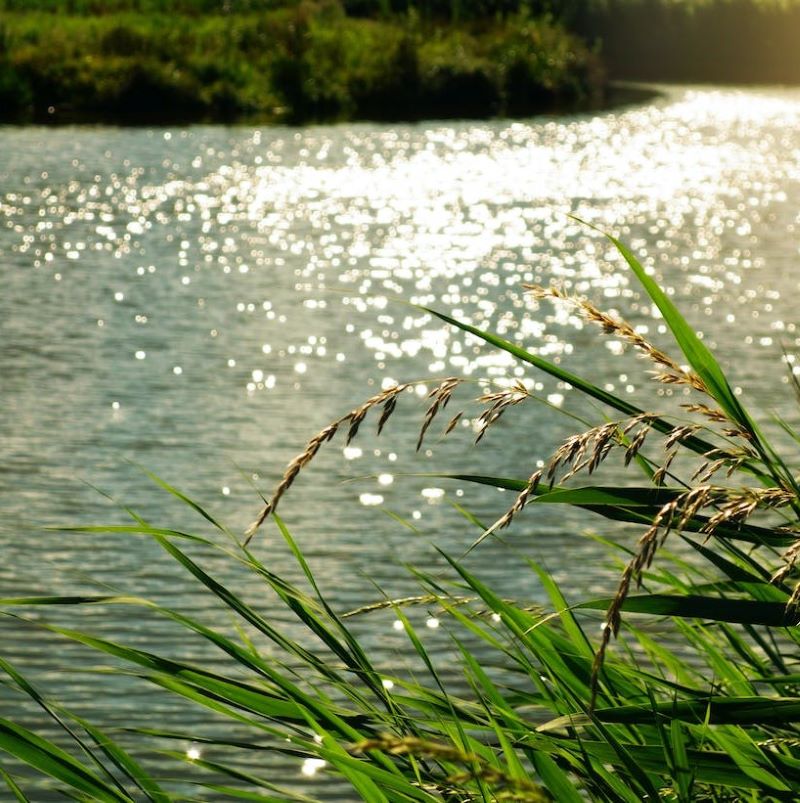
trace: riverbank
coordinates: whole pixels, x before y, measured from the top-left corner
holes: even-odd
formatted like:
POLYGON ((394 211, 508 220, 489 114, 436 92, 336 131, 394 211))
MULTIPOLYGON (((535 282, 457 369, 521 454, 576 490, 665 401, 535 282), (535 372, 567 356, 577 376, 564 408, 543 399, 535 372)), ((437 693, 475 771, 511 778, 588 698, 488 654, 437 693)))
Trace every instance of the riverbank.
POLYGON ((127 11, 97 15, 6 11, 0 30, 0 117, 7 122, 108 122, 133 123, 219 121, 285 122, 296 123, 345 120, 409 120, 431 118, 522 116, 540 112, 567 111, 598 106, 605 100, 605 77, 600 59, 583 41, 553 20, 523 15, 446 24, 422 20, 413 12, 379 19, 349 16, 337 1, 243 13, 159 14, 127 11))

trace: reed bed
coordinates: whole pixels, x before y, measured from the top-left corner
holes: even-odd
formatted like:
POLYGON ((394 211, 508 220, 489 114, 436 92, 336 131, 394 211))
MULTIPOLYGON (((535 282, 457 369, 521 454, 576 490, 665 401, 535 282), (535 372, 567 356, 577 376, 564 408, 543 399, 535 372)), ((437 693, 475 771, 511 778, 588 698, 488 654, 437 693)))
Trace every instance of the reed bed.
MULTIPOLYGON (((177 740, 196 740, 196 734, 150 730, 131 735, 163 741, 165 754, 209 773, 199 784, 199 799, 314 800, 310 792, 283 788, 260 772, 260 755, 283 752, 341 780, 351 798, 369 801, 669 801, 796 800, 800 794, 799 529, 800 497, 794 471, 734 392, 718 361, 623 243, 609 238, 660 311, 675 340, 674 356, 653 346, 627 322, 557 288, 531 288, 536 298, 569 304, 589 321, 638 350, 655 383, 684 385, 695 398, 671 412, 645 410, 527 350, 433 309, 430 313, 601 403, 607 415, 564 441, 540 470, 499 477, 459 474, 458 480, 514 490, 515 500, 494 524, 471 535, 472 549, 540 504, 565 504, 640 529, 639 541, 608 543, 609 559, 620 565, 617 589, 604 598, 583 599, 561 589, 543 568, 509 550, 508 558, 535 576, 551 601, 547 611, 492 588, 459 559, 445 555, 448 573, 411 568, 420 594, 366 603, 354 611, 337 611, 320 591, 311 568, 276 510, 281 499, 331 439, 360 437, 367 418, 384 430, 410 384, 399 384, 374 395, 315 434, 288 467, 244 539, 229 531, 197 503, 159 481, 160 486, 199 513, 202 529, 190 533, 155 527, 133 513, 131 525, 88 528, 90 532, 149 537, 260 640, 233 638, 215 626, 146 599, 110 596, 3 599, 4 613, 25 618, 49 606, 125 605, 147 609, 213 646, 222 657, 213 669, 37 619, 38 627, 106 656, 171 694, 207 709, 246 737, 205 740, 237 755, 228 765, 171 749, 177 740), (234 562, 274 594, 310 636, 297 642, 188 552, 198 544, 209 558, 234 562), (388 677, 374 665, 353 624, 390 609, 401 624, 416 662, 413 673, 388 677), (405 612, 421 604, 446 622, 463 681, 454 691, 405 612), (250 546, 262 527, 278 532, 307 582, 303 588, 273 573, 250 546), (632 477, 627 484, 607 485, 597 481, 612 454, 618 454, 632 477), (670 549, 673 542, 695 553, 691 562, 670 549)), ((0 717, 0 749, 48 778, 74 800, 165 801, 184 799, 129 748, 42 694, 6 660, 0 661, 8 685, 45 710, 62 729, 71 748, 66 750, 6 717, 0 717)), ((531 396, 521 383, 481 394, 476 439, 531 396)), ((448 376, 429 392, 416 447, 447 408, 462 381, 448 376)), ((25 792, 25 776, 0 767, 0 776, 14 800, 34 800, 25 792)), ((456 413, 442 428, 450 433, 462 414, 456 413)))

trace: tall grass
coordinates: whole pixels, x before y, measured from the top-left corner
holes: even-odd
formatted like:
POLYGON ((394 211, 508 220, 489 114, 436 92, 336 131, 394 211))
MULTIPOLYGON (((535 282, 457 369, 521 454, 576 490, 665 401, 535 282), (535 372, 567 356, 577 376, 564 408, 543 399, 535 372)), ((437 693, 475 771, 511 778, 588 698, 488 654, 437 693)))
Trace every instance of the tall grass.
MULTIPOLYGON (((133 736, 161 741, 171 759, 207 772, 202 799, 309 800, 308 793, 282 788, 261 768, 274 751, 307 762, 308 769, 340 778, 346 798, 373 801, 600 801, 795 800, 800 792, 800 730, 797 539, 800 499, 795 474, 737 394, 714 355, 624 244, 610 238, 662 315, 675 341, 674 354, 655 347, 627 322, 557 288, 529 288, 541 301, 570 305, 590 323, 639 351, 656 382, 688 388, 689 401, 674 410, 647 410, 500 337, 430 308, 427 312, 511 355, 533 371, 545 371, 599 403, 606 414, 567 440, 533 475, 512 465, 504 478, 463 473, 457 479, 516 491, 516 500, 491 527, 485 528, 466 512, 464 544, 473 548, 543 505, 571 505, 592 515, 640 526, 638 542, 603 542, 619 569, 619 583, 603 598, 583 598, 579 589, 561 588, 542 567, 509 549, 508 558, 537 579, 551 603, 541 611, 490 585, 456 556, 446 555, 446 574, 411 567, 420 595, 399 600, 379 599, 357 611, 337 611, 326 598, 277 508, 299 474, 334 437, 365 437, 359 429, 370 417, 385 428, 406 387, 391 388, 357 406, 314 436, 288 468, 244 540, 199 505, 157 478, 159 487, 196 511, 201 528, 190 533, 153 525, 132 512, 130 525, 82 528, 92 534, 149 538, 242 625, 238 636, 175 609, 136 597, 39 597, 1 600, 5 613, 29 619, 36 610, 103 604, 147 609, 219 651, 213 668, 185 661, 167 647, 159 654, 36 618, 36 626, 115 660, 117 666, 230 724, 225 736, 148 729, 133 736), (414 660, 410 671, 387 671, 373 663, 357 622, 389 609, 400 622, 414 660), (223 559, 270 591, 303 627, 304 638, 292 638, 268 614, 208 568, 223 559), (461 679, 454 687, 451 666, 440 666, 406 611, 415 604, 434 612, 450 636, 461 679), (279 535, 305 579, 302 587, 275 574, 256 554, 261 527, 279 535), (608 485, 594 479, 616 454, 630 469, 629 483, 608 485), (226 759, 207 761, 202 751, 213 746, 226 759), (174 748, 189 740, 198 746, 186 753, 174 748)), ((3 659, 8 684, 48 712, 72 746, 66 751, 6 717, 0 717, 0 748, 54 781, 75 799, 113 801, 184 799, 160 777, 120 742, 56 704, 3 659)), ((479 436, 530 398, 524 383, 484 393, 477 418, 479 436)), ((453 428, 452 411, 444 415, 461 383, 450 377, 435 386, 422 419, 418 447, 432 427, 453 428)), ((24 789, 27 776, 0 768, 0 775, 15 800, 35 800, 24 789)))

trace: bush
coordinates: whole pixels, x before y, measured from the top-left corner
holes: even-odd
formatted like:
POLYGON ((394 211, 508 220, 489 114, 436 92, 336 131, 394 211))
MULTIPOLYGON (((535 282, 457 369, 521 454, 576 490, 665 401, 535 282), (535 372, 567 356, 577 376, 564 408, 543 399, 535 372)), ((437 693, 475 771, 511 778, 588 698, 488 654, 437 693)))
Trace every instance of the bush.
POLYGON ((8 14, 3 42, 7 104, 0 107, 0 118, 28 108, 37 119, 102 119, 157 122, 160 108, 165 111, 163 121, 250 118, 302 122, 350 119, 420 119, 426 117, 485 117, 497 114, 525 114, 552 110, 564 100, 584 100, 603 90, 603 77, 594 67, 596 60, 577 40, 558 25, 525 17, 448 27, 421 22, 418 16, 377 20, 347 18, 338 2, 328 0, 316 3, 305 2, 259 14, 167 16, 128 13, 65 17, 40 13, 8 14), (59 111, 54 117, 47 113, 51 106, 59 111), (144 102, 146 93, 152 93, 152 103, 144 102))

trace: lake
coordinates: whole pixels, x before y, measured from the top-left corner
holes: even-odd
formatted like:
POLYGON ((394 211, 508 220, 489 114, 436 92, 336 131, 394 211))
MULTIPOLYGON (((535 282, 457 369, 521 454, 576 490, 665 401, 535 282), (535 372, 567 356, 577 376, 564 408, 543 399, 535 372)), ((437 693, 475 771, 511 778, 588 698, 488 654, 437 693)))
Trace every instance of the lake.
MULTIPOLYGON (((798 230, 800 203, 800 90, 672 88, 646 104, 591 115, 511 121, 324 126, 301 129, 204 126, 184 128, 0 128, 0 401, 0 541, 0 595, 120 593, 151 597, 232 632, 234 624, 186 573, 143 536, 66 533, 48 527, 126 522, 125 505, 155 525, 214 535, 206 521, 151 481, 144 468, 198 501, 237 533, 246 529, 288 462, 318 430, 392 382, 419 381, 378 438, 371 418, 348 448, 341 437, 326 445, 282 501, 280 511, 337 611, 419 591, 403 562, 446 573, 436 546, 458 557, 481 532, 456 506, 491 524, 513 501, 511 494, 432 476, 455 471, 525 478, 578 426, 561 409, 602 420, 575 392, 448 327, 414 305, 430 305, 495 332, 621 395, 675 411, 682 400, 648 379, 647 364, 585 325, 568 309, 530 299, 522 284, 554 282, 628 318, 662 346, 670 347, 663 325, 607 242, 571 214, 621 236, 651 269, 721 358, 752 407, 798 419, 781 350, 797 348, 798 230), (519 379, 538 397, 508 411, 475 447, 476 396, 519 379), (465 380, 416 453, 427 392, 448 375, 465 380), (441 433, 452 414, 464 409, 463 419, 446 439, 441 433)), ((209 713, 180 705, 145 684, 95 671, 110 663, 37 627, 44 619, 188 660, 219 661, 201 641, 176 640, 172 626, 134 607, 25 611, 28 621, 2 618, 3 655, 59 701, 111 728, 161 727, 191 734, 213 726, 209 713)), ((586 531, 632 540, 637 532, 580 514, 528 509, 500 541, 488 540, 466 558, 467 565, 509 596, 544 604, 545 595, 519 556, 534 558, 578 596, 607 596, 615 585, 610 556, 586 531)), ((378 612, 358 622, 378 665, 396 668, 410 649, 391 612, 378 612)), ((288 612, 232 564, 207 553, 205 562, 289 633, 299 633, 288 612)), ((304 778, 298 760, 277 757, 269 768, 273 781, 331 799, 341 792, 323 776, 304 778)), ((271 522, 254 540, 255 552, 275 570, 297 581, 300 573, 271 522)), ((409 609, 448 676, 452 643, 425 606, 409 609)), ((11 689, 1 686, 2 714, 51 734, 44 718, 11 689)), ((220 798, 196 789, 191 766, 172 785, 206 801, 220 798)), ((35 800, 62 799, 39 779, 26 787, 35 800)), ((620 460, 612 460, 607 477, 621 477, 620 460)), ((157 753, 144 762, 162 767, 157 753)))

